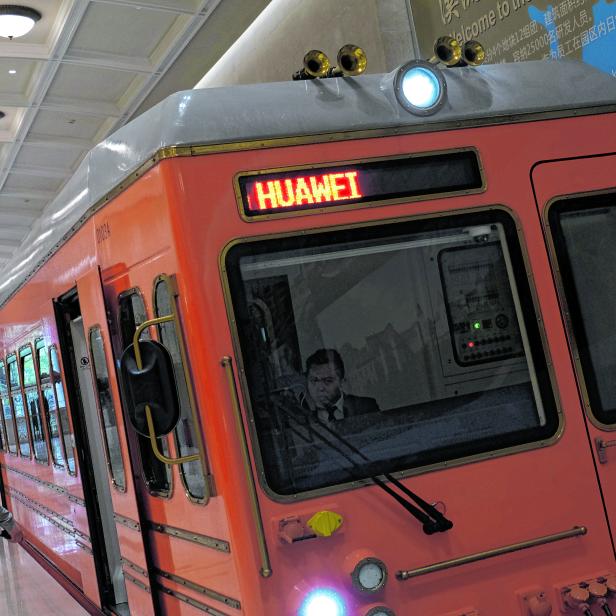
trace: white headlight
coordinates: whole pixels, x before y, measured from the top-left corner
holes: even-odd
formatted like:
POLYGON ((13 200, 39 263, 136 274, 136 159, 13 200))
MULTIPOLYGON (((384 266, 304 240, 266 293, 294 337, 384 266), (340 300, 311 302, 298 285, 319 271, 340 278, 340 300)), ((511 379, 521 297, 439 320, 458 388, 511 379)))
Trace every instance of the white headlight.
POLYGON ((398 101, 406 110, 418 115, 428 115, 434 113, 441 108, 446 99, 446 82, 441 72, 430 63, 418 60, 407 63, 400 68, 395 76, 394 85, 395 93, 398 101))
POLYGON ((355 587, 364 592, 375 592, 379 590, 385 585, 387 578, 387 570, 385 564, 377 558, 369 557, 360 561, 355 567, 351 575, 355 587))

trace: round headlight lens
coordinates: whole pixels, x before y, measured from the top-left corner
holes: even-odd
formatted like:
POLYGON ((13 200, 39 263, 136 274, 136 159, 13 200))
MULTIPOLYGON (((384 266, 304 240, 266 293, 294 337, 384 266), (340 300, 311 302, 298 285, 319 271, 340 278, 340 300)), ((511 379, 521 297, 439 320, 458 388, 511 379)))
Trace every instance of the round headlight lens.
POLYGON ((364 592, 375 592, 379 590, 385 585, 387 578, 387 570, 385 564, 377 558, 368 557, 362 560, 358 563, 351 574, 354 585, 360 590, 364 592))
POLYGON ((382 606, 378 606, 369 610, 364 616, 395 616, 394 612, 390 609, 386 607, 382 606))
POLYGON ((299 616, 346 616, 346 609, 342 598, 336 591, 329 589, 317 589, 307 595, 299 610, 299 616))
POLYGON ((399 102, 406 110, 418 115, 428 115, 436 112, 444 104, 446 97, 446 83, 440 71, 427 62, 421 61, 413 61, 401 67, 396 75, 394 85, 396 96, 399 102))

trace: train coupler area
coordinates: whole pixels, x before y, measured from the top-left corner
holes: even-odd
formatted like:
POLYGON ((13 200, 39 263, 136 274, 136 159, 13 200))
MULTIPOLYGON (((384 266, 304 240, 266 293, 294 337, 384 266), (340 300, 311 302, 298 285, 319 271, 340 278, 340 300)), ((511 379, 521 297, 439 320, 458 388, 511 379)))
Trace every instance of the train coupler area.
POLYGON ((580 614, 584 616, 594 616, 598 614, 605 616, 613 616, 614 612, 609 603, 612 599, 612 606, 616 601, 616 575, 609 573, 600 575, 561 587, 559 591, 561 602, 561 612, 567 614, 580 614))

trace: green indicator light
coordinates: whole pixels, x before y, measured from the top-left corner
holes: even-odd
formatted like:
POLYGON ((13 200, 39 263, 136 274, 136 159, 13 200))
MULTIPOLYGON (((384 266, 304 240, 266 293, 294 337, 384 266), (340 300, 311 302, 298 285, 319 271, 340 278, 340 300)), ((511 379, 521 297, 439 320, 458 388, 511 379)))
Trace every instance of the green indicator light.
POLYGON ((481 322, 477 321, 478 322, 473 322, 472 327, 477 330, 480 329, 481 329, 481 322))

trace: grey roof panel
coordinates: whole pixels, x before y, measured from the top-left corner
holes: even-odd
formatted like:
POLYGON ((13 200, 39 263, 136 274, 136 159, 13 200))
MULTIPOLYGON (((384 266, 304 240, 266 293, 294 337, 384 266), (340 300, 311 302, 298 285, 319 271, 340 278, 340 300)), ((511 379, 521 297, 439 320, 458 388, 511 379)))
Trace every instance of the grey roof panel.
POLYGON ((447 103, 433 116, 421 117, 410 114, 397 103, 392 86, 395 73, 347 78, 274 83, 192 90, 176 93, 117 131, 91 151, 58 195, 47 207, 20 247, 0 272, 0 304, 4 303, 89 216, 99 201, 164 146, 212 145, 268 139, 397 128, 408 131, 472 121, 483 122, 501 118, 505 121, 541 112, 616 104, 616 79, 582 63, 562 61, 535 62, 489 65, 444 70, 448 91, 447 103))

